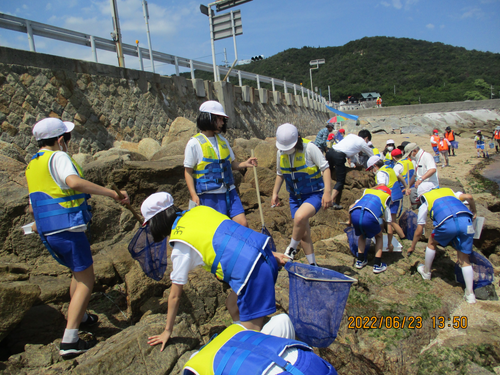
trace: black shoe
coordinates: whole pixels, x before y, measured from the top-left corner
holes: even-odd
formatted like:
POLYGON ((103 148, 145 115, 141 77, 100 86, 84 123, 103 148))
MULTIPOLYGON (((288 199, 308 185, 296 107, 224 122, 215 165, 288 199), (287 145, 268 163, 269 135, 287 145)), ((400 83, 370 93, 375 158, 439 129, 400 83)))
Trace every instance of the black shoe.
POLYGON ((285 251, 284 255, 293 260, 298 251, 298 250, 293 248, 289 246, 288 246, 286 250, 285 251))
POLYGON ((96 324, 96 322, 97 324, 99 319, 97 315, 93 314, 87 313, 87 319, 85 322, 81 322, 80 325, 80 327, 89 327, 96 324))
POLYGON ((59 354, 64 358, 72 358, 84 353, 93 347, 97 344, 97 340, 94 339, 87 341, 80 339, 74 343, 60 343, 60 349, 59 354))

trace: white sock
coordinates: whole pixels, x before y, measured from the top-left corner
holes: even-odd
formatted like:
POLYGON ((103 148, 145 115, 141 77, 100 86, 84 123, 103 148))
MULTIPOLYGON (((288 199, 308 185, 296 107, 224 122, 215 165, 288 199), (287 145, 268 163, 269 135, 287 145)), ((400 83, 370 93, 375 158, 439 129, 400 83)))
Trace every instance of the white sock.
POLYGON ((83 316, 81 321, 82 323, 86 321, 88 318, 88 314, 85 312, 83 316))
POLYGON ((473 293, 473 281, 474 277, 473 268, 470 264, 469 266, 463 267, 461 268, 465 283, 466 287, 466 291, 468 295, 473 293))
POLYGON ((300 243, 300 240, 298 240, 298 241, 292 238, 289 246, 294 249, 298 249, 297 248, 300 243))
POLYGON ((306 255, 306 257, 309 262, 309 264, 311 264, 316 263, 315 256, 315 254, 313 253, 311 254, 306 255))
POLYGON ((65 329, 64 334, 62 340, 63 343, 73 343, 77 342, 79 338, 78 333, 78 329, 65 329))
POLYGON ((432 264, 435 256, 436 251, 431 249, 428 247, 426 247, 425 258, 425 266, 424 270, 426 273, 430 273, 431 271, 432 264))

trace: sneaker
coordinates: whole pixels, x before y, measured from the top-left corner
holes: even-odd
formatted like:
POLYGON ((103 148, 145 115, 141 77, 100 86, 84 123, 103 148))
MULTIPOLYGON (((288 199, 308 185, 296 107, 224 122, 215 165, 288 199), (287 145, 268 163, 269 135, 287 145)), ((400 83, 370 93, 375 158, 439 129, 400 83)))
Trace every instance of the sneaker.
POLYGON ((79 355, 84 353, 93 347, 97 344, 97 340, 94 339, 87 341, 80 339, 74 343, 60 343, 60 349, 59 354, 64 358, 72 358, 79 355))
POLYGON ((336 210, 342 210, 343 208, 343 206, 336 203, 333 203, 332 206, 333 209, 336 210))
POLYGON ((465 291, 464 298, 467 303, 472 304, 476 303, 476 298, 474 293, 468 294, 467 295, 467 291, 465 291))
POLYGON ((384 272, 387 268, 387 265, 384 263, 379 264, 381 265, 374 265, 373 268, 373 272, 376 274, 384 272))
POLYGON ((284 255, 293 260, 298 251, 298 250, 293 248, 289 246, 288 246, 286 250, 285 251, 284 255))
POLYGON ((85 322, 81 322, 80 325, 82 327, 89 327, 96 324, 96 322, 97 324, 99 319, 97 315, 93 314, 87 313, 87 319, 85 322))
POLYGON ((366 266, 368 262, 367 260, 362 260, 364 261, 357 260, 355 264, 355 267, 359 269, 361 269, 365 266, 366 266))
POLYGON ((423 264, 419 264, 417 268, 417 270, 421 275, 424 280, 430 280, 431 278, 431 274, 430 272, 428 273, 425 272, 425 265, 423 264))
POLYGON ((446 167, 445 166, 445 164, 442 164, 442 168, 446 167))

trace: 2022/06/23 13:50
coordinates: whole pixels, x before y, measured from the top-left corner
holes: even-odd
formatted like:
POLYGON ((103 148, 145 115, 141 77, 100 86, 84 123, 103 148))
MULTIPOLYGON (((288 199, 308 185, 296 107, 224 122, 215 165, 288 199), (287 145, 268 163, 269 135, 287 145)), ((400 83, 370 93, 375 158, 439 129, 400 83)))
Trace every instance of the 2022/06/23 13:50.
MULTIPOLYGON (((390 329, 402 329, 406 328, 411 329, 419 329, 423 328, 423 318, 420 316, 350 316, 348 318, 348 329, 379 329, 383 328, 390 329)), ((456 316, 447 318, 443 316, 430 316, 432 329, 443 329, 448 327, 455 329, 466 329, 468 325, 468 320, 466 316, 456 316)))

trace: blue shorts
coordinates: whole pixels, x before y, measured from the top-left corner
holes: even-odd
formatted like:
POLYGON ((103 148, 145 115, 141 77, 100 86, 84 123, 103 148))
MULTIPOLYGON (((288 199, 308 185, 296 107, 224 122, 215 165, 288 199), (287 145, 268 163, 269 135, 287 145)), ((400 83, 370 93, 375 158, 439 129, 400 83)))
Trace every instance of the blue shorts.
POLYGON ((308 203, 312 205, 315 209, 317 213, 322 206, 323 191, 314 192, 309 194, 301 194, 301 201, 294 195, 290 194, 289 201, 290 208, 292 219, 294 219, 295 213, 300 207, 303 203, 308 203))
POLYGON ((400 200, 393 202, 391 202, 390 207, 391 214, 395 214, 397 218, 398 217, 402 214, 401 213, 403 206, 403 199, 400 199, 400 200))
POLYGON ((358 236, 362 235, 366 238, 374 238, 377 234, 381 232, 381 225, 378 219, 369 211, 365 210, 360 223, 360 219, 362 211, 361 207, 351 211, 351 221, 353 226, 355 230, 355 234, 358 236))
POLYGON ((485 146, 484 148, 484 144, 480 144, 476 145, 476 148, 479 149, 484 150, 485 146))
POLYGON ((241 201, 235 189, 229 191, 229 202, 230 206, 228 211, 228 207, 226 199, 226 193, 218 194, 212 194, 206 193, 199 195, 201 205, 208 206, 223 214, 233 218, 239 214, 244 213, 244 209, 242 205, 241 201))
POLYGON ((438 146, 434 146, 432 147, 435 153, 438 154, 439 152, 438 146))
MULTIPOLYGON (((272 314, 276 312, 275 289, 275 275, 273 270, 270 265, 266 262, 263 256, 260 256, 245 286, 238 296, 237 303, 239 310, 240 320, 243 322, 272 314)), ((269 257, 269 261, 274 262, 276 273, 278 268, 277 263, 268 245, 265 250, 269 257)))
POLYGON ((92 265, 93 263, 92 255, 89 242, 84 232, 70 232, 67 231, 51 235, 45 237, 52 250, 62 261, 66 265, 74 272, 78 272, 83 271, 92 265))
POLYGON ((471 254, 473 246, 473 233, 467 233, 467 228, 472 225, 472 217, 465 213, 457 215, 457 221, 452 218, 447 219, 443 224, 433 230, 432 235, 435 240, 442 246, 447 246, 449 245, 465 254, 471 254))

